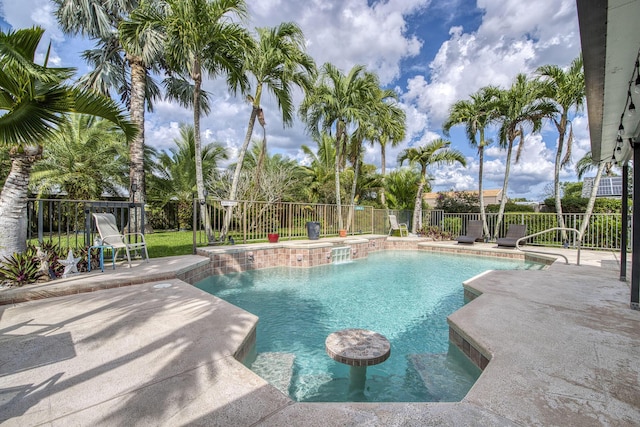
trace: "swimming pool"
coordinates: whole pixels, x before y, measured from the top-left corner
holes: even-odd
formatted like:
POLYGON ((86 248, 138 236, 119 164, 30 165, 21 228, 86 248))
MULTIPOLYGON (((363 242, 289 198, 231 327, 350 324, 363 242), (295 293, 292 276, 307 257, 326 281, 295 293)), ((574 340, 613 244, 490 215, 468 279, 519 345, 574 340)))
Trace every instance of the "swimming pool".
POLYGON ((351 263, 302 269, 275 268, 209 277, 195 286, 261 317, 257 329, 256 349, 258 356, 254 370, 298 401, 448 401, 462 400, 481 372, 453 346, 449 346, 446 317, 464 304, 462 282, 486 270, 535 268, 535 264, 513 260, 437 254, 417 251, 381 251, 351 263), (391 356, 384 364, 368 367, 365 394, 354 397, 348 393, 349 368, 326 356, 324 341, 330 333, 347 328, 360 328, 373 330, 387 337, 391 343, 391 356), (293 361, 293 375, 289 386, 288 368, 293 361))

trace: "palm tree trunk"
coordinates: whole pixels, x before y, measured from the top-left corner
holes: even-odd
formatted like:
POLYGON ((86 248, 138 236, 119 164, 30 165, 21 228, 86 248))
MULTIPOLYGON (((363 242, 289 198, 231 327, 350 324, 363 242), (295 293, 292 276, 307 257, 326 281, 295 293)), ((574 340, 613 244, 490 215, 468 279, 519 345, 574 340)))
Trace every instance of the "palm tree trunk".
POLYGON ((359 173, 359 168, 360 164, 359 155, 360 148, 358 148, 358 152, 356 158, 356 163, 354 167, 354 179, 352 185, 350 200, 350 204, 347 221, 346 229, 349 231, 352 221, 354 213, 355 201, 355 195, 357 187, 357 181, 359 173))
MULTIPOLYGON (((386 152, 385 145, 381 143, 381 172, 383 179, 383 181, 386 175, 386 152)), ((384 184, 381 188, 380 193, 380 198, 382 205, 386 207, 385 185, 384 187, 384 184)))
POLYGON ((504 213, 507 197, 508 184, 510 172, 511 158, 513 147, 513 139, 510 138, 508 145, 507 152, 507 156, 505 164, 505 172, 503 184, 502 195, 494 232, 494 239, 498 237, 500 228, 502 221, 504 213))
MULTIPOLYGON (((136 57, 126 56, 131 68, 131 79, 130 112, 131 120, 138 129, 138 134, 130 143, 129 149, 130 155, 130 190, 135 183, 136 187, 136 191, 131 195, 135 198, 135 203, 139 203, 144 207, 146 204, 146 184, 144 168, 144 132, 146 83, 147 71, 141 59, 136 57)), ((132 224, 135 230, 142 232, 146 225, 141 223, 142 215, 133 211, 130 212, 129 224, 132 224)))
POLYGON ((586 230, 588 226, 595 202, 600 180, 602 176, 604 170, 607 164, 606 162, 600 162, 593 184, 591 191, 590 197, 585 211, 584 218, 579 230, 578 240, 581 244, 586 230))
MULTIPOLYGON (((245 155, 249 145, 255 124, 255 121, 259 111, 259 106, 254 103, 250 117, 247 130, 244 141, 239 153, 234 173, 231 187, 229 195, 229 199, 233 201, 236 200, 239 180, 245 155)), ((220 235, 221 241, 225 238, 229 230, 231 220, 233 211, 233 206, 227 206, 225 211, 222 229, 220 235)))
POLYGON ((419 185, 417 191, 415 202, 412 223, 412 228, 411 232, 416 233, 420 230, 421 226, 422 206, 422 195, 424 187, 426 180, 426 176, 422 176, 420 180, 419 185))
MULTIPOLYGON (((556 153, 554 169, 554 185, 555 205, 557 217, 558 227, 564 228, 565 226, 562 209, 560 190, 560 174, 562 153, 564 146, 564 140, 566 129, 566 118, 563 114, 560 123, 555 122, 559 135, 558 145, 556 153)), ((561 234, 563 242, 567 241, 567 236, 566 231, 562 230, 561 234)))
POLYGON ((342 215, 341 195, 340 186, 340 169, 341 147, 341 142, 342 132, 340 122, 337 126, 336 139, 335 180, 336 202, 338 222, 338 226, 339 230, 344 230, 342 215))
POLYGON ((204 181, 202 159, 202 147, 200 129, 200 104, 202 77, 199 62, 195 61, 194 70, 192 77, 194 81, 193 106, 194 122, 195 161, 196 177, 197 198, 205 203, 199 203, 200 209, 200 216, 205 228, 205 233, 209 242, 214 241, 211 228, 210 220, 208 215, 204 191, 204 181))
MULTIPOLYGON (((11 169, 0 194, 0 261, 16 252, 22 252, 26 250, 27 228, 27 217, 26 213, 27 207, 28 188, 30 173, 33 163, 39 158, 39 154, 32 156, 22 154, 18 155, 10 154, 11 158, 11 169)), ((41 146, 37 152, 41 153, 41 146)))
POLYGON ((482 141, 478 148, 479 154, 479 178, 478 182, 479 202, 481 218, 483 225, 483 231, 485 236, 489 236, 489 233, 486 216, 484 204, 483 193, 483 185, 482 187, 483 179, 483 173, 484 151, 484 147, 482 141))

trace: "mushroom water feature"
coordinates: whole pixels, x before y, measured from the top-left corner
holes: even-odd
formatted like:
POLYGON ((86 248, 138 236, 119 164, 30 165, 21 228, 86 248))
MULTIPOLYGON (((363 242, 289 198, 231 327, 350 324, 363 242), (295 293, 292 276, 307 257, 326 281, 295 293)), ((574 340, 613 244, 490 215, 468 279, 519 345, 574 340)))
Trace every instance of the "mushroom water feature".
POLYGON ((386 337, 376 332, 364 329, 345 329, 330 334, 326 339, 325 344, 326 351, 329 356, 336 361, 350 366, 349 381, 349 392, 350 396, 359 396, 363 395, 366 381, 366 367, 382 363, 389 358, 391 349, 390 344, 386 337))

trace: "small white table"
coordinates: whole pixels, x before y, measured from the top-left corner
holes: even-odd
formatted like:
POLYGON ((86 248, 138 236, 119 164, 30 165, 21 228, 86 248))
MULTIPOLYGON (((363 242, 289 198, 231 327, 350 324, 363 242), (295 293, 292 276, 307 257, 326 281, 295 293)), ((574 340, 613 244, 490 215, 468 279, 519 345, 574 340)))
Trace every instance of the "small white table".
POLYGON ((89 247, 88 254, 88 267, 87 269, 89 273, 91 270, 91 249, 99 249, 99 263, 101 271, 104 272, 104 249, 110 249, 112 256, 112 269, 115 269, 115 251, 112 245, 94 245, 89 247))

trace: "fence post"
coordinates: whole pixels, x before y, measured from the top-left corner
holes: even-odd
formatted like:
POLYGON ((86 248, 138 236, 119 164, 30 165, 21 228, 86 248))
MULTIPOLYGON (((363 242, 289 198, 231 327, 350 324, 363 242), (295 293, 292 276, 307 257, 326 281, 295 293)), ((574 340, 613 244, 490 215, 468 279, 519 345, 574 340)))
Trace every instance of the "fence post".
POLYGON ((43 240, 43 202, 42 200, 38 200, 38 231, 37 229, 38 237, 38 241, 41 245, 42 244, 43 240))
POLYGON ((91 245, 91 204, 87 203, 84 210, 85 214, 85 246, 90 247, 91 245))
POLYGON ((196 200, 194 197, 192 201, 193 211, 193 224, 192 228, 193 232, 193 244, 192 251, 194 255, 196 254, 197 240, 197 230, 198 226, 197 219, 197 209, 196 200))

